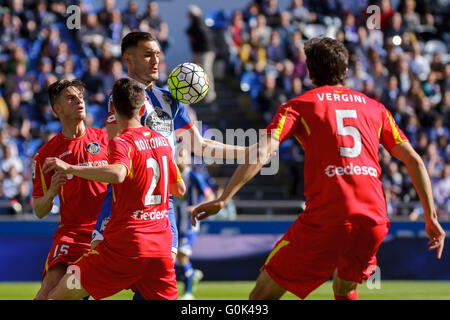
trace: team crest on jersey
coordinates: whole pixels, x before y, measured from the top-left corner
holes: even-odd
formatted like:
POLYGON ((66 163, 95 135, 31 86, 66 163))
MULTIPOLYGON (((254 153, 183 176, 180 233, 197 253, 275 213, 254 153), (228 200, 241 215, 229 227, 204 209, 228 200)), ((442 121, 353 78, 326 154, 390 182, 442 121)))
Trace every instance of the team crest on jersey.
POLYGON ((94 142, 92 142, 87 145, 87 151, 92 154, 96 154, 100 151, 100 147, 98 143, 94 142))
POLYGON ((151 129, 156 131, 166 137, 170 136, 173 130, 173 123, 172 119, 169 114, 168 114, 163 110, 160 108, 154 108, 154 109, 148 116, 145 121, 146 125, 151 129))

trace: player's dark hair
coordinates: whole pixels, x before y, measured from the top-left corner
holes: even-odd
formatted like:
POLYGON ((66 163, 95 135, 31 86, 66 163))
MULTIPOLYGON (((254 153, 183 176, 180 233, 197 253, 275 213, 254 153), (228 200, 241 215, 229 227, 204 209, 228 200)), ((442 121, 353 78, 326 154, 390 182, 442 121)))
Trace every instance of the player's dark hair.
POLYGON ((119 115, 127 119, 131 119, 137 114, 144 103, 145 97, 145 92, 143 88, 134 80, 127 78, 121 78, 115 82, 112 91, 112 98, 115 110, 119 115))
POLYGON ((348 64, 349 53, 342 42, 329 38, 314 38, 306 42, 304 46, 304 50, 306 55, 306 62, 310 77, 313 82, 316 86, 331 85, 336 85, 345 81, 348 64))
POLYGON ((47 92, 50 102, 52 109, 56 101, 63 90, 69 87, 75 87, 81 91, 83 93, 84 93, 85 87, 84 83, 82 81, 78 80, 70 80, 62 79, 64 80, 60 80, 56 81, 47 87, 47 92))
POLYGON ((126 51, 127 49, 133 47, 137 47, 138 43, 142 41, 157 41, 157 39, 151 33, 147 32, 130 32, 122 39, 121 46, 121 50, 122 56, 126 51))

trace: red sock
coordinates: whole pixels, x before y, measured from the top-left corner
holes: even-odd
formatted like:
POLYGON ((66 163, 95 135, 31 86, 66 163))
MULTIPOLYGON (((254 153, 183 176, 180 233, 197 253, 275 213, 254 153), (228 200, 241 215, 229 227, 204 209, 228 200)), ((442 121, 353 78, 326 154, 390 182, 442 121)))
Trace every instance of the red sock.
POLYGON ((358 294, 357 290, 354 290, 353 292, 346 296, 340 296, 334 295, 336 301, 337 300, 358 300, 358 294))

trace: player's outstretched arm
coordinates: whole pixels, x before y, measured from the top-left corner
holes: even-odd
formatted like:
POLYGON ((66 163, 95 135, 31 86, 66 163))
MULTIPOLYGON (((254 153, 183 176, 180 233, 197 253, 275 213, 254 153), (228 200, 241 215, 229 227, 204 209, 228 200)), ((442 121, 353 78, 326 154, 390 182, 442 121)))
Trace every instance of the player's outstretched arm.
POLYGON ((41 197, 37 198, 33 198, 32 205, 33 209, 35 213, 38 218, 42 218, 46 216, 51 210, 53 206, 53 200, 58 193, 60 187, 66 183, 67 178, 66 174, 61 172, 57 172, 53 174, 51 179, 51 183, 49 188, 45 194, 41 197))
POLYGON ((279 147, 279 141, 270 135, 262 136, 261 142, 249 147, 246 152, 245 163, 238 166, 221 196, 217 199, 211 202, 200 204, 194 208, 191 214, 191 221, 194 226, 196 221, 197 220, 203 220, 212 215, 217 214, 234 195, 250 180, 259 172, 266 162, 270 159, 272 155, 279 147))
POLYGON ((65 162, 58 158, 54 157, 50 157, 45 160, 43 167, 44 174, 50 172, 54 170, 63 172, 67 174, 72 174, 81 178, 94 181, 111 183, 115 184, 123 182, 127 175, 127 167, 123 164, 112 164, 105 166, 96 167, 82 166, 71 165, 65 162))
POLYGON ((187 149, 196 155, 196 156, 205 157, 216 159, 238 159, 245 160, 245 152, 247 148, 243 146, 238 146, 225 144, 220 142, 209 139, 203 138, 195 125, 191 127, 183 131, 179 134, 182 138, 183 142, 187 149))
POLYGON ((424 210, 425 223, 426 223, 425 229, 429 239, 429 250, 437 249, 436 257, 440 260, 443 251, 445 238, 445 233, 438 221, 437 215, 434 204, 431 182, 426 168, 421 158, 408 142, 404 142, 393 147, 390 152, 394 156, 402 161, 406 166, 411 179, 418 194, 424 210))

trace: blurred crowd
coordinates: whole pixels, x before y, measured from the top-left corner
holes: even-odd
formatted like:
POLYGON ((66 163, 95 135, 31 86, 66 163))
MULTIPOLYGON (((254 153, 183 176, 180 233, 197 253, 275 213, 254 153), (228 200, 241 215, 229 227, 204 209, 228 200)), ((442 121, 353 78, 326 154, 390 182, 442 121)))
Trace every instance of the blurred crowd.
MULTIPOLYGON (((267 124, 280 104, 312 88, 306 73, 306 64, 303 43, 314 36, 329 36, 342 40, 350 51, 349 73, 346 85, 382 102, 393 114, 397 122, 425 161, 433 182, 435 198, 441 216, 450 216, 450 114, 450 57, 448 48, 450 24, 448 1, 402 0, 361 1, 345 0, 292 0, 287 7, 281 7, 277 0, 254 0, 223 16, 221 27, 225 36, 227 70, 240 79, 242 90, 250 95, 253 108, 260 116, 260 128, 267 124), (379 17, 365 11, 369 5, 377 5, 379 17)), ((104 0, 99 8, 93 1, 33 0, 0 0, 0 213, 19 213, 30 212, 31 182, 30 162, 37 149, 60 130, 60 125, 50 107, 45 90, 46 86, 58 79, 80 79, 86 83, 87 125, 101 128, 105 117, 105 100, 115 80, 126 75, 120 56, 120 41, 125 34, 133 30, 152 32, 158 39, 164 53, 171 45, 168 26, 160 16, 157 1, 150 1, 139 13, 137 1, 128 1, 125 9, 118 10, 119 3, 113 0, 104 0), (79 28, 68 29, 66 7, 75 3, 81 10, 79 28)), ((407 215, 416 220, 422 214, 418 200, 404 166, 391 157, 385 150, 381 149, 381 162, 389 215, 407 215), (402 203, 413 204, 407 208, 402 203)), ((292 178, 289 194, 294 198, 301 194, 303 153, 291 140, 282 146, 282 155, 292 178)), ((162 53, 159 85, 165 85, 167 78, 167 66, 162 53)), ((211 18, 211 14, 205 13, 205 19, 211 18)))
MULTIPOLYGON (((228 62, 232 72, 241 78, 241 89, 250 95, 253 107, 260 116, 260 127, 267 125, 280 104, 312 88, 312 84, 307 76, 306 61, 303 45, 308 39, 318 36, 329 36, 342 41, 350 51, 349 69, 346 86, 351 89, 360 91, 384 104, 392 113, 396 121, 425 162, 433 184, 435 200, 441 216, 450 217, 450 57, 448 43, 450 39, 450 6, 448 1, 402 0, 386 0, 376 1, 290 0, 288 7, 281 7, 277 0, 254 0, 231 14, 225 33, 228 45, 228 62), (371 5, 376 5, 370 10, 366 9, 371 5)), ((389 215, 408 215, 413 221, 423 214, 411 181, 404 166, 390 156, 382 147, 380 160, 383 171, 382 179, 388 202, 389 215)), ((291 182, 290 195, 294 197, 301 195, 303 154, 293 142, 284 147, 282 157, 288 163, 289 175, 294 178, 291 182)))

